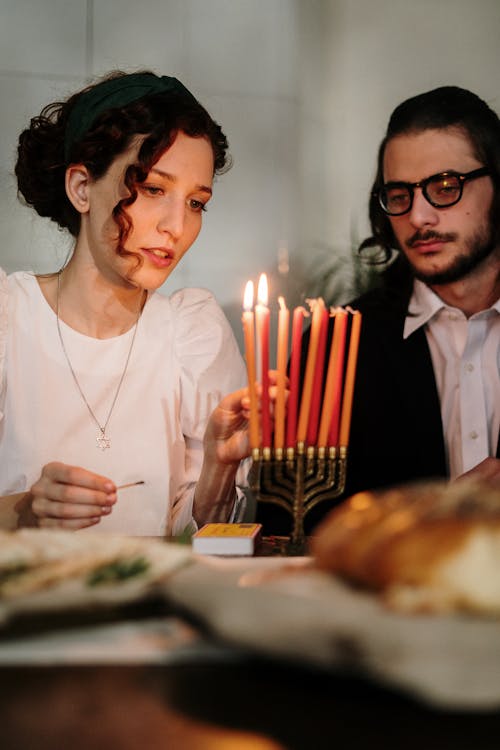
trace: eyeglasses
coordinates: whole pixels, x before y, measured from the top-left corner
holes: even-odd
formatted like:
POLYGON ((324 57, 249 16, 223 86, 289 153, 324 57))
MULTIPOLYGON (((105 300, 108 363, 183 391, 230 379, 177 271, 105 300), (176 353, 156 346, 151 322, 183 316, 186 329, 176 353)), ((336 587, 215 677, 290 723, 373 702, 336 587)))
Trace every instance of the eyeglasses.
POLYGON ((403 215, 411 210, 414 197, 414 189, 418 187, 422 189, 423 196, 434 208, 442 208, 451 206, 459 202, 462 196, 464 182, 490 174, 490 170, 486 167, 481 167, 464 174, 449 171, 436 174, 415 183, 399 182, 387 182, 377 193, 379 202, 385 213, 391 216, 403 215))

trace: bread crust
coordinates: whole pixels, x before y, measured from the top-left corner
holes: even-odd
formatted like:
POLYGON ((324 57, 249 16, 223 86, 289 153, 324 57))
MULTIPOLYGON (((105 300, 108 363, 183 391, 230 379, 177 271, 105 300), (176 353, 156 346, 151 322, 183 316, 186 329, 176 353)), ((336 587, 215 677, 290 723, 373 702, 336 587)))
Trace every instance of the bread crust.
POLYGON ((500 612, 500 588, 486 582, 498 579, 498 564, 500 560, 500 490, 481 483, 463 480, 452 484, 440 482, 423 483, 394 488, 384 492, 365 492, 355 495, 334 511, 321 523, 311 544, 311 551, 319 568, 338 574, 353 584, 384 592, 393 605, 403 608, 434 609, 464 608, 500 612))

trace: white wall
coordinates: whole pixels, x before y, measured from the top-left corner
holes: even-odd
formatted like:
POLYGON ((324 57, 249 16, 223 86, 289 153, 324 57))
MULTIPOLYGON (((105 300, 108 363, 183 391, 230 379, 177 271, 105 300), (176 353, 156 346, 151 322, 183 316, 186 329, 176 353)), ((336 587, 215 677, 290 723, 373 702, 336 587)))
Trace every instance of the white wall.
POLYGON ((351 233, 360 238, 367 230, 366 211, 367 197, 374 171, 376 151, 390 113, 400 100, 446 82, 472 88, 500 111, 500 0, 329 0, 141 0, 0 0, 0 219, 2 230, 0 263, 7 271, 26 267, 39 271, 52 270, 60 264, 70 246, 65 236, 17 202, 12 174, 18 133, 43 104, 70 93, 91 77, 115 68, 130 70, 147 67, 179 77, 220 121, 228 135, 234 160, 233 170, 219 178, 200 238, 166 286, 166 290, 185 285, 209 286, 223 304, 238 333, 243 283, 263 270, 276 271, 279 248, 290 255, 290 274, 274 276, 274 291, 285 291, 292 300, 308 291, 306 270, 326 247, 332 254, 350 251, 351 233))

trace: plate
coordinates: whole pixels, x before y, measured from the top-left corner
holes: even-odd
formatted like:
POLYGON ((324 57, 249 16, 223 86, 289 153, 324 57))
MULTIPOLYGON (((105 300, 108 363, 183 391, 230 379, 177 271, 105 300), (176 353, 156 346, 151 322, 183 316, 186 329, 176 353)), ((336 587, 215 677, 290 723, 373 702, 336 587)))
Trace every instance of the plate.
POLYGON ((183 566, 192 563, 193 557, 190 546, 142 538, 96 535, 77 538, 72 531, 47 533, 35 530, 35 533, 21 533, 11 538, 28 546, 28 552, 40 556, 27 567, 20 566, 18 575, 5 579, 0 602, 0 638, 13 622, 16 627, 19 617, 39 622, 53 615, 58 615, 118 609, 158 597, 156 589, 158 583, 183 566))
POLYGON ((311 664, 328 670, 342 669, 362 674, 393 687, 397 687, 424 702, 441 708, 467 710, 492 710, 500 708, 500 671, 497 664, 500 651, 500 620, 454 615, 404 615, 388 610, 376 595, 355 590, 336 578, 314 569, 308 558, 292 558, 288 561, 273 558, 231 559, 205 558, 176 573, 160 585, 167 599, 202 621, 215 634, 229 644, 272 656, 311 664))

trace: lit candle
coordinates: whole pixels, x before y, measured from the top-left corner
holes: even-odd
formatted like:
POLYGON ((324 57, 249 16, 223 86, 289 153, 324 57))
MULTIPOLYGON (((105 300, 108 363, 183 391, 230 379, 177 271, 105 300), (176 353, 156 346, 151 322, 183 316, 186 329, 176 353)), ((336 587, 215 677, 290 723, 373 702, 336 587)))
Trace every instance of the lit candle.
POLYGON ((344 365, 345 347, 348 313, 341 308, 334 312, 334 330, 330 353, 321 418, 319 433, 317 443, 319 447, 336 446, 338 442, 338 437, 344 365))
POLYGON ((352 313, 352 318, 347 365, 346 372, 340 425, 339 446, 348 448, 354 388, 362 316, 359 311, 354 310, 352 313))
POLYGON ((286 431, 286 447, 289 449, 294 449, 296 444, 297 419, 299 400, 302 341, 303 320, 306 310, 302 307, 298 307, 294 309, 292 325, 292 336, 289 379, 289 394, 287 408, 286 431))
POLYGON ((248 281, 245 289, 244 298, 244 308, 242 317, 242 321, 244 334, 245 350, 250 404, 249 435, 250 447, 252 451, 259 449, 259 435, 258 404, 256 388, 255 343, 254 316, 252 309, 253 305, 254 289, 252 281, 248 281))
POLYGON ((276 451, 280 451, 284 448, 285 436, 285 406, 286 384, 286 374, 288 351, 289 317, 289 311, 286 307, 284 298, 280 296, 278 300, 280 306, 278 320, 278 330, 277 353, 277 391, 275 411, 274 446, 276 451))
POLYGON ((269 393, 269 338, 270 312, 268 306, 268 287, 266 274, 261 274, 258 286, 258 303, 255 308, 256 327, 257 335, 257 344, 260 355, 259 359, 261 368, 261 421, 262 447, 270 449, 271 445, 271 427, 269 393))
POLYGON ((310 300, 309 304, 312 310, 312 318, 307 360, 301 399, 297 431, 297 444, 305 444, 310 411, 316 362, 324 304, 323 300, 320 298, 315 300, 310 300))
POLYGON ((324 306, 321 311, 321 315, 319 336, 312 391, 310 410, 306 440, 308 446, 315 446, 318 433, 318 428, 323 392, 324 366, 328 330, 329 312, 324 306))

